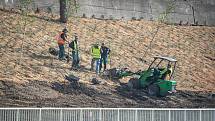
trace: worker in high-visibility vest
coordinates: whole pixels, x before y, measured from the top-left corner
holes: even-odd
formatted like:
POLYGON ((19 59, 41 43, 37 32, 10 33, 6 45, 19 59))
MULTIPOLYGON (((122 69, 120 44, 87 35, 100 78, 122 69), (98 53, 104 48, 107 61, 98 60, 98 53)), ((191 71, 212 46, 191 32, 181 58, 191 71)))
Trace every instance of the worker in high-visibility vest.
POLYGON ((59 60, 65 60, 65 50, 64 45, 67 40, 66 41, 67 36, 66 33, 68 32, 66 28, 64 28, 61 33, 57 36, 57 40, 59 48, 59 60))
POLYGON ((100 44, 95 44, 91 49, 92 60, 91 61, 91 70, 95 69, 94 68, 94 63, 96 63, 96 74, 99 74, 100 68, 100 63, 101 55, 101 51, 99 45, 100 44))
POLYGON ((78 42, 78 38, 77 34, 75 34, 75 38, 69 45, 70 48, 72 48, 72 68, 78 68, 79 66, 80 59, 79 56, 79 49, 78 42))

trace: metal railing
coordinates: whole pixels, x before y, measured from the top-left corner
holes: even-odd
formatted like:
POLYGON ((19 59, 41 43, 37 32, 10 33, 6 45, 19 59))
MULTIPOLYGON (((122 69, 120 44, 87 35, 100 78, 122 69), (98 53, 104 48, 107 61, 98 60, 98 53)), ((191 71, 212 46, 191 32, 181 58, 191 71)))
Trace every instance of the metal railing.
POLYGON ((0 108, 0 121, 215 121, 215 109, 182 109, 150 108, 0 108))

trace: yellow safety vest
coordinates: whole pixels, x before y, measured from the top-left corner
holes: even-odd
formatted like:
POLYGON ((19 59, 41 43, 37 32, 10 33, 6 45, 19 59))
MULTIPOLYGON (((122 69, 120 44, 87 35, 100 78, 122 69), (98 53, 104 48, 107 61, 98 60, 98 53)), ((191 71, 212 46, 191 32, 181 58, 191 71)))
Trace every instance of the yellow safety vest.
POLYGON ((76 44, 75 40, 74 42, 73 40, 74 48, 75 51, 78 50, 78 45, 77 44, 79 43, 76 44))
POLYGON ((92 50, 92 57, 97 59, 101 58, 101 55, 100 48, 97 48, 93 47, 92 50))

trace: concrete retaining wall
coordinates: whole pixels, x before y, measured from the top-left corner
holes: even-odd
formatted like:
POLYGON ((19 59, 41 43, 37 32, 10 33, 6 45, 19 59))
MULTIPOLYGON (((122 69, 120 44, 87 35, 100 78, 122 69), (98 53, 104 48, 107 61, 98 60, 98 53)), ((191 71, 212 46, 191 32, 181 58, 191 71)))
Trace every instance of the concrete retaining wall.
MULTIPOLYGON (((169 5, 169 0, 77 0, 78 3, 80 7, 78 11, 77 15, 82 16, 83 16, 84 13, 87 17, 92 17, 93 14, 96 18, 101 18, 102 15, 106 18, 110 18, 119 19, 123 18, 128 20, 134 18, 138 19, 142 18, 146 20, 158 20, 159 16, 161 16, 162 13, 166 11, 169 5)), ((214 26, 215 24, 215 0, 171 0, 173 1, 174 9, 169 15, 168 13, 168 21, 169 23, 173 23, 192 24, 205 25, 214 26)), ((50 7, 54 10, 52 11, 58 12, 58 6, 59 8, 58 0, 35 0, 34 5, 33 3, 34 8, 37 7, 45 9, 45 8, 50 7)), ((7 6, 12 4, 16 4, 16 0, 1 0, 1 5, 7 6)))

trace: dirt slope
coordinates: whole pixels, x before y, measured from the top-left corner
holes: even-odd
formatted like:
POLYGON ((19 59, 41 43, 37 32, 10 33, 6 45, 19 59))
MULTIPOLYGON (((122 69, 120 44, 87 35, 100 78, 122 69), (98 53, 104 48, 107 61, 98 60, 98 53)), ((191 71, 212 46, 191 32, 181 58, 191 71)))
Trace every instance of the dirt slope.
POLYGON ((58 61, 56 57, 51 56, 48 52, 48 47, 57 47, 56 40, 53 38, 66 26, 54 21, 49 21, 41 15, 34 17, 27 17, 26 33, 23 37, 24 18, 18 14, 16 14, 0 11, 0 16, 1 20, 0 27, 0 84, 1 106, 23 106, 67 106, 76 107, 80 106, 89 107, 93 107, 97 106, 102 107, 150 107, 154 106, 159 107, 215 107, 215 104, 209 104, 208 102, 214 101, 215 83, 215 27, 198 27, 178 26, 159 24, 155 22, 143 21, 109 21, 81 18, 71 19, 67 26, 71 40, 74 33, 78 33, 80 41, 81 64, 86 68, 80 71, 70 71, 70 63, 58 61), (136 90, 129 92, 120 88, 118 83, 110 80, 99 79, 104 82, 100 85, 91 85, 90 80, 96 75, 89 71, 90 59, 89 49, 91 44, 104 41, 112 50, 111 57, 111 67, 126 66, 135 71, 146 68, 151 61, 153 56, 158 55, 168 56, 176 58, 178 62, 175 78, 178 84, 176 89, 181 90, 178 94, 163 99, 144 96, 145 94, 143 90, 141 95, 136 90), (81 78, 81 86, 75 87, 70 87, 63 77, 67 73, 71 73, 81 78), (150 40, 154 37, 154 41, 150 40), (64 87, 68 87, 65 91, 64 87))

